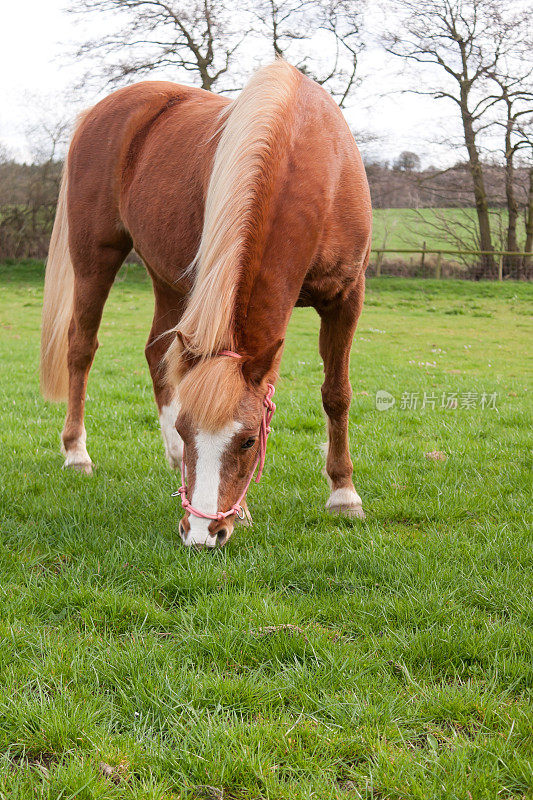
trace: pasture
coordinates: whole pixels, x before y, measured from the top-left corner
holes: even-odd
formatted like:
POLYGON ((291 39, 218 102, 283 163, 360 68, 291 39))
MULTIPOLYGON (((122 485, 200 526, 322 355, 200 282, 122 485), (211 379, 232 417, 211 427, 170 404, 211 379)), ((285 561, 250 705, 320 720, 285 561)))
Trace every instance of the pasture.
MULTIPOLYGON (((447 230, 457 234, 464 242, 464 249, 478 249, 479 245, 474 237, 476 214, 475 208, 401 208, 373 209, 373 248, 385 247, 391 249, 395 247, 420 249, 425 241, 428 250, 449 249, 461 249, 459 243, 447 234, 447 230)), ((507 212, 503 209, 493 208, 490 215, 493 238, 494 249, 506 249, 506 240, 507 212)), ((519 242, 522 247, 525 239, 524 220, 520 214, 517 229, 519 242)), ((408 261, 410 256, 403 254, 402 258, 408 261)))
POLYGON ((139 267, 128 267, 119 277, 105 311, 98 354, 90 377, 87 408, 88 447, 97 468, 92 479, 62 470, 58 443, 65 408, 45 404, 38 394, 37 370, 43 266, 22 263, 0 266, 1 537, 0 542, 0 798, 7 800, 135 799, 316 800, 370 798, 402 800, 520 798, 533 797, 533 681, 530 392, 531 285, 371 279, 352 355, 351 448, 367 518, 364 523, 332 518, 323 510, 328 488, 321 474, 324 424, 320 403, 321 364, 317 349, 318 321, 313 311, 296 309, 291 321, 263 481, 249 492, 254 529, 238 528, 225 550, 196 554, 179 545, 179 503, 169 495, 179 484, 166 465, 143 349, 152 312, 151 286, 139 267), (380 389, 395 398, 394 407, 378 412, 374 397, 380 389))

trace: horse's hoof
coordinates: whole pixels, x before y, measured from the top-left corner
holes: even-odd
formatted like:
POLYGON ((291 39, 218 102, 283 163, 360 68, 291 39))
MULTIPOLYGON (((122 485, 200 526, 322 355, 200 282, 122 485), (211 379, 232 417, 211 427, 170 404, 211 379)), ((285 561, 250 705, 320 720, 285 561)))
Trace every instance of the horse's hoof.
POLYGON ((363 510, 362 505, 357 505, 351 506, 345 505, 331 506, 329 505, 326 507, 328 512, 332 514, 339 514, 343 516, 364 520, 366 515, 363 510))
POLYGON ((346 487, 334 490, 327 502, 326 507, 327 511, 333 514, 339 514, 352 518, 365 519, 365 515, 362 506, 362 500, 354 489, 346 487))
POLYGON ((89 475, 89 476, 93 474, 93 464, 91 461, 87 462, 81 462, 69 461, 67 457, 67 459, 63 465, 63 469, 67 469, 72 470, 81 474, 89 475))

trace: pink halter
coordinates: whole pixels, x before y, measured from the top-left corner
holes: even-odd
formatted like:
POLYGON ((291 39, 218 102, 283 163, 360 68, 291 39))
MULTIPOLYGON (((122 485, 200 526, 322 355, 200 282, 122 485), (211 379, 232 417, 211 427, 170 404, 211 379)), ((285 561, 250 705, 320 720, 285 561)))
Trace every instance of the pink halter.
MULTIPOLYGON (((182 483, 178 491, 173 493, 172 496, 180 495, 183 509, 200 518, 221 521, 230 516, 237 515, 240 519, 244 519, 244 511, 241 504, 252 481, 256 468, 259 467, 255 481, 260 482, 265 462, 268 436, 271 430, 270 423, 276 407, 272 400, 275 390, 274 386, 268 382, 266 394, 263 401, 264 410, 260 425, 258 453, 253 467, 245 487, 236 503, 227 511, 219 511, 214 514, 206 513, 193 507, 187 498, 186 469, 184 455, 182 457, 181 469, 182 483)), ((241 359, 241 355, 229 350, 222 350, 217 355, 241 359)))

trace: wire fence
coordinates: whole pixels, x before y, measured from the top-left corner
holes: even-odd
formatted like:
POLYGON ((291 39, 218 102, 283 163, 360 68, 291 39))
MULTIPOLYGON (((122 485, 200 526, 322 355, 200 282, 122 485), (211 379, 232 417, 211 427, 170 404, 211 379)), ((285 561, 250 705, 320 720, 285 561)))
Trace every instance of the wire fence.
MULTIPOLYGON (((463 271, 463 277, 495 279, 501 281, 507 278, 514 278, 528 280, 533 279, 533 256, 532 252, 498 250, 454 249, 428 249, 424 241, 422 248, 372 248, 370 265, 374 274, 377 278, 386 272, 389 265, 384 264, 384 256, 388 254, 403 257, 407 255, 419 257, 418 261, 409 265, 414 268, 416 275, 426 275, 430 274, 436 279, 444 278, 443 263, 447 257, 452 257, 454 261, 469 262, 463 271), (484 274, 483 256, 491 256, 495 264, 495 270, 490 274, 484 274), (429 263, 428 256, 436 256, 433 263, 429 263)), ((461 276, 460 270, 453 270, 454 275, 461 276)), ((405 258, 400 259, 405 265, 405 258)))

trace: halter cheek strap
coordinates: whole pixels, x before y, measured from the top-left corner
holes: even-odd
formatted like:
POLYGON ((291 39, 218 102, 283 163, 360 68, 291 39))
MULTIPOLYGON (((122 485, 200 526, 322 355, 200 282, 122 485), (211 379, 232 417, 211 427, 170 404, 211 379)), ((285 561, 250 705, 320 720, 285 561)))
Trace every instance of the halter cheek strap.
MULTIPOLYGON (((185 459, 183 454, 181 466, 182 485, 172 496, 180 496, 183 509, 193 515, 201 518, 221 521, 230 516, 237 515, 240 519, 244 519, 244 511, 241 505, 254 476, 255 471, 259 467, 255 479, 256 483, 260 482, 265 462, 268 436, 271 430, 270 423, 276 407, 272 400, 275 390, 274 386, 268 382, 263 404, 264 408, 259 431, 259 445, 256 459, 244 489, 236 503, 228 511, 218 511, 214 514, 207 513, 193 507, 187 498, 186 471, 185 459)), ((241 355, 229 350, 222 350, 217 355, 240 359, 241 355)))

